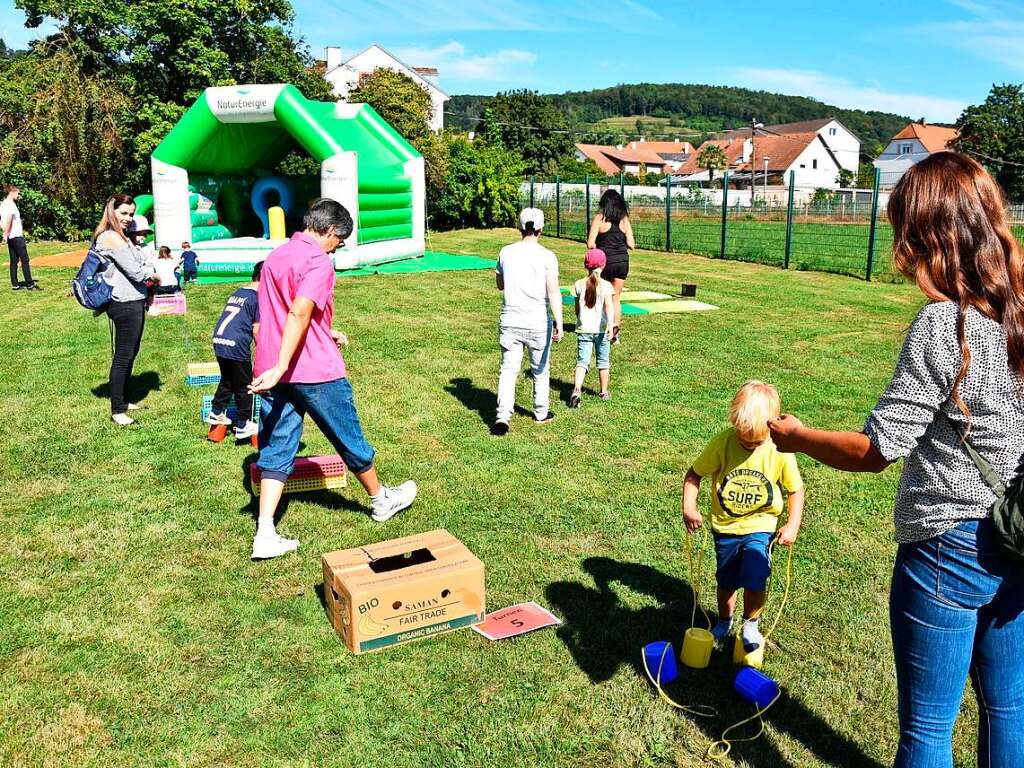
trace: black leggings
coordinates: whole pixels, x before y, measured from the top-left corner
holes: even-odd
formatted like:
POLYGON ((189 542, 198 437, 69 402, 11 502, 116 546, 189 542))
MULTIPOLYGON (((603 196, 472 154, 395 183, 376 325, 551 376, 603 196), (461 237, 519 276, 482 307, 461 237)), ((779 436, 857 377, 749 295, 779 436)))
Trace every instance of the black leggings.
POLYGON ((127 404, 125 392, 128 381, 132 373, 133 365, 140 348, 146 316, 145 299, 126 302, 111 302, 106 311, 114 328, 114 348, 109 377, 109 384, 112 414, 125 413, 127 404))
POLYGON ((8 239, 7 243, 10 256, 10 274, 12 287, 19 284, 17 277, 18 265, 20 260, 25 285, 32 285, 33 281, 31 275, 27 245, 24 237, 15 237, 8 239))
POLYGON ((238 411, 234 426, 240 427, 244 426, 246 422, 252 420, 253 410, 253 397, 247 389, 253 378, 251 361, 242 361, 216 356, 221 372, 221 378, 213 398, 211 409, 212 413, 224 413, 232 396, 238 411))

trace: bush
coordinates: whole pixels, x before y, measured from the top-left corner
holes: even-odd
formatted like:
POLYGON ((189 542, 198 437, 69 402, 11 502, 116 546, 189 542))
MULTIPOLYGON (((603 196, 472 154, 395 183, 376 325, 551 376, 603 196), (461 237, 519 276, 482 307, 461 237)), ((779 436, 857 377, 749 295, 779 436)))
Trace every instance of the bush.
POLYGON ((522 158, 498 144, 479 140, 471 143, 463 136, 445 135, 448 152, 448 169, 444 187, 436 197, 428 199, 428 210, 431 226, 437 229, 451 229, 461 227, 473 227, 482 228, 513 225, 518 210, 520 185, 525 168, 522 158))

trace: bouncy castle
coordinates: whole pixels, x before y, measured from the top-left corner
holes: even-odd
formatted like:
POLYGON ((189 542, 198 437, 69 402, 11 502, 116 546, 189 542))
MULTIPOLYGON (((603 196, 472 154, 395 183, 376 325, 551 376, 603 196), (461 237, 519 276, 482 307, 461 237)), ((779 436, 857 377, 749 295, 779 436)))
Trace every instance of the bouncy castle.
POLYGON ((368 105, 309 101, 291 84, 209 87, 152 153, 152 196, 138 196, 138 214, 152 209, 156 243, 177 250, 187 240, 199 257, 201 278, 241 277, 288 237, 286 233, 301 228, 301 219, 311 200, 325 196, 341 202, 352 214, 355 230, 333 257, 338 271, 423 256, 425 231, 424 166, 422 156, 368 105), (314 173, 281 173, 274 170, 297 152, 314 173))

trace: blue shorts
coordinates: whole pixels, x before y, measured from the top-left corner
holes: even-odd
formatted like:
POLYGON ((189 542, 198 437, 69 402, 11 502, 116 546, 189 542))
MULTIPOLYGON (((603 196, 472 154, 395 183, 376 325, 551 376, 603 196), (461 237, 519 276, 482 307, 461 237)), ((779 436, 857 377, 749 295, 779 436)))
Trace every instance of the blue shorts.
POLYGON ((719 589, 730 591, 740 589, 747 589, 755 591, 765 591, 771 570, 771 565, 768 550, 774 534, 766 532, 738 535, 714 534, 715 548, 717 565, 716 576, 719 589))
POLYGON ((577 367, 589 370, 593 352, 596 348, 597 366, 599 370, 610 370, 610 341, 607 332, 598 333, 577 333, 577 367))
POLYGON ((348 469, 357 474, 372 467, 375 452, 364 437, 354 402, 352 389, 347 377, 323 383, 280 383, 261 396, 261 405, 259 431, 259 458, 257 463, 263 478, 286 481, 293 470, 302 434, 304 416, 307 412, 344 461, 348 469))

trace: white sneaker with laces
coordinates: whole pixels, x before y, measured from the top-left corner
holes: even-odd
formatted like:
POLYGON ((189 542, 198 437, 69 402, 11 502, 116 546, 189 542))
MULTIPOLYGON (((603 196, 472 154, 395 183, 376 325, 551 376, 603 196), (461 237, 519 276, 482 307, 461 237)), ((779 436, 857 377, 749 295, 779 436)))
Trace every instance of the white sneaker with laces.
POLYGON ((231 419, 224 413, 215 413, 211 411, 206 418, 206 423, 213 426, 224 425, 229 427, 232 423, 231 419))
POLYGON ((242 428, 235 428, 234 431, 235 438, 238 440, 244 440, 258 434, 258 425, 253 421, 249 419, 242 428))
POLYGON ((417 484, 411 480, 394 487, 382 486, 380 495, 372 501, 371 518, 377 522, 385 522, 400 512, 412 505, 417 495, 417 484))
POLYGON ((271 559, 298 549, 299 541, 296 539, 283 538, 275 533, 266 535, 256 535, 253 540, 251 559, 256 560, 262 560, 271 559))

